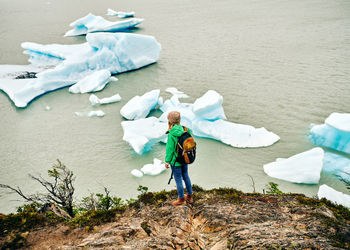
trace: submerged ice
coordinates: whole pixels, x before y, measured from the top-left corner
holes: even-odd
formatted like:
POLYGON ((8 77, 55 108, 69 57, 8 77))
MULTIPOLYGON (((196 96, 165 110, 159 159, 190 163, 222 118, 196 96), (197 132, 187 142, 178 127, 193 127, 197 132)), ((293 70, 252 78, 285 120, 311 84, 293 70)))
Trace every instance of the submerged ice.
POLYGON ((96 16, 90 13, 89 14, 71 23, 70 26, 74 28, 68 31, 64 36, 75 36, 82 35, 94 32, 112 32, 125 31, 134 27, 143 22, 143 19, 138 18, 134 18, 122 21, 112 22, 106 20, 100 16, 96 16))
MULTIPOLYGON (((29 102, 38 96, 57 89, 70 86, 78 82, 87 76, 97 71, 107 70, 112 74, 116 74, 140 68, 156 62, 159 57, 161 47, 154 37, 150 36, 125 33, 93 33, 86 36, 87 42, 81 45, 69 45, 61 46, 57 45, 51 46, 29 43, 25 43, 26 53, 30 55, 32 61, 36 61, 41 60, 43 63, 50 62, 53 57, 61 61, 54 69, 48 69, 36 74, 37 78, 20 80, 10 80, 5 83, 0 81, 0 88, 7 93, 17 107, 26 107, 29 102)), ((103 86, 101 84, 95 88, 98 89, 103 86)))
POLYGON ((310 130, 309 138, 311 142, 319 146, 326 147, 339 151, 350 154, 350 113, 332 113, 325 121, 325 123, 320 125, 313 125, 310 130))
POLYGON ((272 177, 288 181, 295 183, 314 184, 318 183, 320 178, 320 174, 323 166, 324 152, 322 148, 318 147, 298 154, 288 158, 287 159, 279 158, 274 162, 269 163, 264 165, 263 167, 266 174, 272 177))

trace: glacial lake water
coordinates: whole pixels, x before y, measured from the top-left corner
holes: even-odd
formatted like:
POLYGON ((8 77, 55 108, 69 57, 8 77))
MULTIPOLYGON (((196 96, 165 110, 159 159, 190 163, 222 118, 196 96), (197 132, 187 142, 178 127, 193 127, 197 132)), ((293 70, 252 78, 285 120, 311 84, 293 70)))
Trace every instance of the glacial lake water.
MULTIPOLYGON (((0 92, 0 182, 17 186, 30 193, 43 191, 39 185, 28 177, 29 173, 47 177, 47 170, 59 159, 76 174, 76 198, 80 199, 92 192, 103 192, 103 187, 107 187, 112 194, 126 199, 136 197, 138 185, 148 186, 150 191, 175 189, 175 181, 167 185, 170 171, 154 177, 146 176, 138 180, 130 174, 131 170, 152 162, 154 158, 164 159, 166 145, 158 144, 148 153, 142 156, 136 155, 128 144, 122 140, 120 108, 132 97, 159 88, 163 97, 167 100, 171 95, 165 92, 166 87, 176 87, 192 97, 181 100, 191 103, 210 89, 214 89, 224 97, 223 107, 229 121, 265 128, 279 135, 282 139, 271 147, 250 149, 238 149, 213 140, 198 138, 198 158, 190 169, 191 182, 205 188, 222 187, 232 187, 249 192, 253 191, 250 175, 254 179, 256 191, 262 192, 270 180, 277 183, 283 192, 300 192, 312 197, 316 195, 319 185, 299 185, 271 178, 263 172, 263 165, 279 158, 286 158, 314 147, 307 139, 310 123, 320 124, 333 112, 350 112, 350 0, 327 1, 323 0, 284 0, 280 1, 262 0, 199 0, 193 1, 145 0, 83 0, 0 0, 0 64, 27 64, 28 57, 22 53, 21 42, 29 41, 44 44, 73 44, 85 42, 85 36, 69 38, 63 37, 71 22, 90 13, 102 16, 111 21, 118 21, 117 17, 106 16, 107 9, 137 12, 135 16, 146 19, 134 33, 154 35, 163 47, 159 62, 139 70, 118 75, 119 81, 111 83, 96 96, 108 97, 118 93, 123 97, 121 102, 94 108, 90 106, 88 94, 70 94, 66 88, 42 96, 23 109, 17 109, 4 92, 0 92), (102 118, 77 117, 74 112, 102 109, 107 114, 102 118), (52 107, 48 112, 46 106, 52 107)), ((0 190, 0 212, 7 213, 23 202, 16 195, 0 190)), ((320 184, 326 184, 342 192, 350 193, 335 177, 322 174, 320 184)), ((159 116, 161 112, 155 111, 151 115, 159 116)))

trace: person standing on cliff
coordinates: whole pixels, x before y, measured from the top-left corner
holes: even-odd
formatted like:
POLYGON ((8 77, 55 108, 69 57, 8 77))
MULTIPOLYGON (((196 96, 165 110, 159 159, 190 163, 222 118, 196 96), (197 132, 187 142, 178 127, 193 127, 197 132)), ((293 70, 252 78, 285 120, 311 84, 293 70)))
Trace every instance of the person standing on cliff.
MULTIPOLYGON (((169 127, 167 132, 168 136, 166 148, 165 164, 166 168, 172 167, 172 173, 174 177, 176 184, 178 196, 178 199, 172 203, 174 206, 178 206, 183 205, 187 202, 188 203, 193 203, 193 197, 191 181, 188 174, 188 164, 182 164, 176 161, 177 157, 177 152, 176 150, 178 139, 184 132, 184 127, 180 125, 181 118, 180 113, 176 111, 172 111, 167 115, 168 121, 168 125, 169 127), (187 192, 187 195, 184 194, 184 189, 182 181, 184 180, 187 192)), ((191 134, 191 130, 187 129, 188 133, 191 134)))

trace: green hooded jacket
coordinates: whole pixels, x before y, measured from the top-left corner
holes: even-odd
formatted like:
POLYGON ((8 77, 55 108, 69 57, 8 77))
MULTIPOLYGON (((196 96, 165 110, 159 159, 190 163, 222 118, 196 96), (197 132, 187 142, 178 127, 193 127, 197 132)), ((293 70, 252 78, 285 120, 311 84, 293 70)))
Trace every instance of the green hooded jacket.
MULTIPOLYGON (((178 137, 182 135, 184 132, 183 126, 176 124, 171 128, 171 129, 168 134, 167 142, 166 147, 166 152, 165 161, 166 163, 170 163, 173 166, 181 166, 181 164, 177 162, 176 161, 177 156, 176 147, 178 139, 178 137)), ((191 132, 188 128, 188 131, 191 135, 191 132)))

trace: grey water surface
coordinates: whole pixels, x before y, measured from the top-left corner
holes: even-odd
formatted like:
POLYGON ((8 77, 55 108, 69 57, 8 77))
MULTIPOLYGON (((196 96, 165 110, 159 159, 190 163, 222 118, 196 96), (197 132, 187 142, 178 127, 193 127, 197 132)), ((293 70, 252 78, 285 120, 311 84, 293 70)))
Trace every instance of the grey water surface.
MULTIPOLYGON (((134 33, 154 35, 163 47, 158 63, 139 70, 118 75, 119 81, 110 83, 103 91, 97 93, 97 97, 107 97, 119 93, 123 100, 118 103, 97 107, 90 106, 88 94, 70 94, 67 88, 52 92, 37 99, 24 109, 17 109, 5 93, 0 92, 0 182, 20 187, 29 193, 43 191, 40 186, 28 177, 28 173, 45 176, 47 171, 58 158, 71 169, 77 177, 75 182, 77 199, 94 192, 103 192, 104 185, 115 195, 125 199, 137 197, 137 185, 148 186, 150 191, 175 189, 174 181, 168 186, 169 171, 154 177, 148 176, 138 179, 129 174, 131 170, 152 162, 154 158, 164 159, 165 144, 156 145, 149 153, 142 156, 136 155, 128 144, 122 140, 123 132, 120 124, 123 119, 118 111, 132 97, 159 88, 165 100, 171 96, 164 91, 168 87, 176 87, 192 97, 181 101, 192 102, 210 89, 214 89, 224 97, 223 106, 229 121, 265 128, 279 135, 282 139, 271 147, 250 149, 234 148, 213 140, 198 138, 198 159, 189 169, 192 182, 205 188, 220 187, 231 187, 250 192, 254 190, 249 175, 253 177, 256 191, 262 192, 270 180, 277 183, 283 192, 300 192, 310 196, 316 195, 319 185, 299 185, 271 178, 263 172, 263 165, 281 157, 286 158, 314 147, 307 139, 310 123, 323 123, 325 118, 333 112, 350 112, 350 0, 283 0, 279 1, 263 0, 145 0, 59 0, 0 0, 0 64, 27 64, 28 57, 22 53, 21 42, 29 41, 44 44, 73 44, 85 42, 85 36, 69 38, 63 37, 71 22, 90 13, 102 16, 111 21, 118 21, 117 17, 105 16, 108 8, 124 11, 135 11, 137 17, 146 19, 134 33), (102 118, 77 117, 74 112, 102 109, 107 114, 102 118)), ((0 212, 5 213, 11 212, 22 203, 16 195, 0 190, 0 212)), ((349 194, 344 185, 334 177, 322 174, 320 182, 349 194)), ((151 115, 159 116, 161 112, 155 111, 151 115)))

